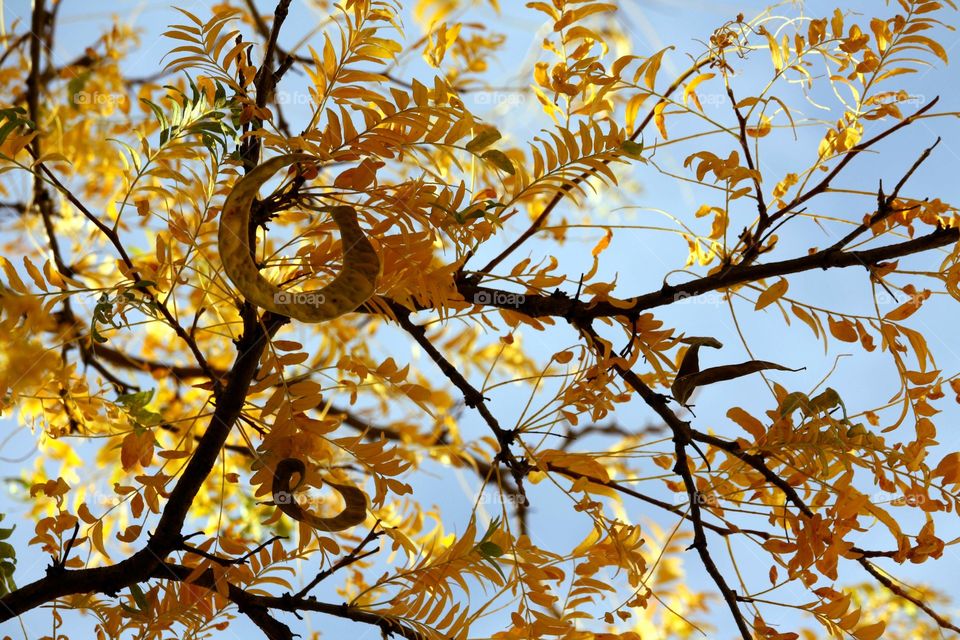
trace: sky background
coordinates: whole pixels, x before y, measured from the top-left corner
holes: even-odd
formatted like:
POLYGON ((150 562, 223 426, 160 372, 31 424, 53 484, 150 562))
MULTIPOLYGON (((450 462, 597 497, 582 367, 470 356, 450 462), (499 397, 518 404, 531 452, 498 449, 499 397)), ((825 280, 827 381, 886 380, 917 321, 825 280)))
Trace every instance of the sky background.
MULTIPOLYGON (((810 391, 836 365, 829 385, 840 391, 850 414, 876 406, 893 395, 898 387, 888 354, 832 341, 828 351, 800 321, 788 328, 775 306, 754 314, 750 301, 733 302, 753 357, 807 370, 768 376, 793 390, 810 391)), ((959 202, 960 130, 956 121, 921 121, 877 147, 879 153, 858 158, 839 184, 847 189, 876 189, 878 179, 891 186, 938 135, 944 139, 932 158, 911 181, 905 195, 959 202)), ((686 68, 685 52, 699 53, 713 29, 742 11, 750 18, 765 2, 624 1, 623 10, 615 19, 634 36, 635 54, 646 55, 674 43, 678 49, 666 60, 661 78, 670 78, 686 68)), ((172 45, 159 35, 170 22, 183 22, 165 1, 121 2, 63 0, 54 58, 62 62, 75 58, 117 16, 141 29, 143 46, 126 61, 131 75, 144 76, 159 70, 162 57, 172 45)), ((650 167, 640 167, 636 174, 642 188, 638 193, 599 193, 584 206, 596 224, 668 226, 659 209, 691 221, 700 203, 718 204, 709 193, 657 173, 650 167)), ((620 274, 616 295, 627 296, 659 288, 665 272, 683 267, 687 243, 675 235, 616 230, 609 250, 603 256, 599 280, 620 274)), ((541 49, 543 17, 512 0, 502 0, 502 16, 481 8, 472 18, 508 34, 508 49, 489 73, 494 85, 524 86, 533 60, 548 59, 541 49)), ((726 347, 702 355, 704 366, 742 361, 751 357, 740 340, 726 302, 714 294, 655 311, 657 318, 689 335, 717 336, 726 347)), ((835 310, 869 312, 871 288, 863 269, 848 269, 791 277, 788 296, 835 310)), ((771 394, 760 375, 708 388, 697 396, 695 427, 724 434, 738 433, 725 414, 732 402, 757 415, 772 407, 771 394)), ((441 509, 447 530, 463 531, 476 489, 472 476, 444 474, 429 465, 413 480, 417 499, 441 509), (457 483, 436 481, 456 476, 457 483)), ((532 488, 534 543, 566 549, 584 537, 590 528, 588 519, 572 517, 566 499, 542 485, 532 488)), ((937 296, 906 324, 924 333, 944 374, 960 371, 960 348, 955 338, 957 303, 937 296)), ((528 140, 533 130, 549 125, 536 101, 508 94, 468 94, 507 135, 528 140)), ((765 149, 758 166, 771 185, 788 172, 809 164, 823 129, 800 129, 796 140, 787 131, 765 149)), ((590 249, 603 233, 595 228, 569 232, 570 241, 560 251, 548 240, 530 242, 503 270, 525 256, 557 255, 571 277, 590 268, 590 249)), ((24 547, 34 525, 23 519, 23 501, 4 492, 0 494, 0 512, 19 525, 13 539, 19 551, 16 579, 21 586, 41 575, 49 559, 24 547)), ((904 82, 921 105, 939 94, 941 110, 957 110, 959 93, 955 73, 936 67, 904 82)), ((3 465, 11 476, 34 455, 36 434, 0 417, 3 465)), ((895 574, 907 580, 924 581, 950 592, 960 563, 955 547, 948 547, 942 559, 919 566, 897 567, 895 574)), ((323 629, 325 637, 378 638, 379 630, 317 615, 303 624, 288 616, 283 618, 308 638, 307 629, 323 629)), ((836 238, 815 225, 802 223, 782 236, 778 257, 800 255, 813 246, 824 247, 836 238)), ((301 0, 295 0, 280 41, 289 45, 300 40, 319 19, 301 0)), ((573 333, 557 330, 545 335, 525 332, 524 343, 531 352, 544 358, 577 340, 573 333)), ((49 611, 35 611, 0 629, 16 638, 36 638, 50 631, 49 611)), ((839 195, 817 200, 818 210, 857 220, 872 206, 868 200, 839 195)), ((770 564, 747 545, 734 547, 747 582, 763 585, 770 564)), ((947 410, 935 418, 943 451, 960 450, 956 405, 938 404, 947 410)), ((506 386, 492 395, 492 408, 508 429, 526 395, 506 386)), ((771 73, 767 54, 759 51, 737 83, 738 96, 745 96, 771 73)), ((683 158, 702 143, 663 147, 656 159, 665 170, 682 173, 683 158)), ((725 96, 714 92, 720 84, 708 84, 699 93, 707 114, 729 119, 725 96)), ((616 422, 635 429, 652 422, 648 411, 633 402, 616 416, 616 422)), ((713 589, 692 550, 684 562, 692 588, 713 589)), ((626 513, 637 522, 672 526, 674 521, 627 502, 626 513)), ((29 21, 29 1, 3 2, 3 22, 8 25, 17 18, 29 21)), ((734 628, 722 603, 716 603, 715 638, 733 638, 734 628)), ((378 344, 385 355, 400 353, 399 359, 417 359, 406 340, 378 344)), ((818 117, 816 109, 786 88, 777 94, 808 117, 818 117)), ((791 610, 765 610, 768 624, 780 621, 788 631, 797 618, 791 610)), ((217 638, 250 638, 250 626, 241 618, 217 638)), ((734 235, 749 219, 750 201, 743 200, 730 228, 734 235)), ((213 3, 191 0, 178 5, 201 17, 208 16, 213 3)), ((480 434, 485 426, 469 410, 462 416, 464 432, 480 434)), ((867 578, 856 565, 846 564, 840 575, 849 585, 867 578)), ((703 126, 680 119, 667 122, 673 137, 703 126)), ((946 541, 960 535, 956 521, 943 520, 937 533, 946 541)), ((938 34, 951 57, 960 55, 957 33, 938 34)), ((807 2, 806 13, 813 16, 829 15, 834 3, 807 2)), ((716 558, 726 572, 730 567, 719 538, 709 538, 716 558)), ((425 65, 415 63, 404 69, 404 77, 432 78, 425 65)), ((92 627, 92 618, 69 617, 80 638, 92 627)), ((844 8, 882 11, 879 2, 847 2, 844 8)), ((927 256, 902 262, 932 269, 939 261, 927 256)), ((295 128, 301 110, 294 100, 284 112, 295 128)), ((478 266, 504 246, 497 241, 472 263, 478 266)), ((408 40, 419 38, 418 25, 406 19, 408 40)), ((642 488, 671 501, 666 491, 650 483, 642 488)), ((724 157, 733 141, 724 139, 713 150, 724 157)), ((900 302, 881 297, 881 311, 893 310, 900 302)), ((881 122, 866 130, 865 139, 887 125, 881 122)), ((863 545, 889 546, 866 535, 863 545)), ((480 624, 475 631, 481 634, 500 626, 480 624)), ((675 283, 690 277, 673 272, 668 281, 675 283)), ((272 4, 259 1, 262 12, 272 11, 272 4)), ((320 597, 336 602, 336 596, 320 591, 320 597)), ((805 594, 797 591, 792 600, 803 603, 805 594)), ((422 370, 431 371, 430 363, 419 359, 422 370)), ((792 599, 785 589, 779 597, 792 599)))

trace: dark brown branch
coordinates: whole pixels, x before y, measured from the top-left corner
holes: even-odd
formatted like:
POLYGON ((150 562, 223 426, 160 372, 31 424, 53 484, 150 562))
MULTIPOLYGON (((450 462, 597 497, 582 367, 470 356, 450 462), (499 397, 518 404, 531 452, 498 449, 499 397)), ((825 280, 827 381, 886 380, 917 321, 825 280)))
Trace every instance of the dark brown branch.
POLYGON ((892 206, 908 180, 930 155, 942 140, 939 136, 936 141, 923 152, 901 179, 895 187, 893 192, 888 196, 884 197, 882 190, 882 182, 878 197, 878 208, 875 214, 866 222, 859 225, 835 244, 829 249, 838 250, 844 248, 873 226, 881 222, 891 215, 899 211, 892 206))
MULTIPOLYGON (((139 283, 144 282, 127 252, 117 232, 109 227, 96 216, 68 189, 60 181, 44 164, 40 163, 37 167, 68 199, 112 244, 126 266, 134 282, 139 283)), ((219 382, 212 374, 206 359, 195 341, 180 324, 167 307, 151 292, 144 286, 142 291, 151 297, 157 308, 168 324, 185 343, 192 353, 198 364, 215 383, 215 393, 220 390, 219 382)))
POLYGON ((740 266, 751 264, 758 256, 764 243, 763 235, 774 223, 795 211, 803 204, 828 190, 833 181, 853 159, 879 142, 914 122, 938 103, 940 97, 935 97, 931 102, 914 113, 873 137, 856 145, 845 152, 834 168, 818 183, 813 187, 796 196, 792 201, 760 221, 753 235, 753 242, 745 249, 740 266))
POLYGON ((0 54, 0 67, 4 64, 9 56, 19 47, 26 42, 31 36, 31 32, 27 32, 19 35, 5 50, 1 56, 0 54))
POLYGON ((496 460, 501 460, 506 463, 512 474, 522 503, 528 504, 523 487, 523 479, 528 471, 525 463, 515 457, 510 448, 516 439, 516 433, 502 428, 499 422, 486 405, 484 396, 445 358, 426 335, 426 330, 421 326, 414 324, 410 319, 410 311, 395 303, 392 309, 400 325, 428 354, 442 372, 461 392, 468 407, 475 408, 487 424, 495 436, 500 448, 496 460))
POLYGON ((724 451, 743 462, 758 472, 769 482, 775 486, 807 517, 813 517, 814 513, 810 507, 804 502, 792 485, 766 465, 763 456, 749 453, 743 450, 738 443, 726 440, 695 430, 691 430, 691 435, 694 440, 708 444, 724 451))
POLYGON ((7 209, 17 213, 21 214, 25 213, 28 209, 27 203, 19 202, 0 202, 0 208, 7 209))
MULTIPOLYGON (((44 35, 47 31, 47 14, 44 0, 34 0, 31 16, 30 41, 29 51, 31 68, 27 78, 26 100, 28 113, 36 128, 40 126, 38 120, 41 79, 41 64, 44 35)), ((31 144, 35 143, 38 137, 31 144)))
MULTIPOLYGON (((230 558, 225 558, 209 552, 200 549, 186 543, 185 541, 181 542, 179 548, 184 551, 194 554, 212 561, 222 566, 234 566, 243 564, 251 557, 275 541, 282 539, 286 539, 286 536, 275 535, 241 556, 230 558)), ((186 540, 186 536, 182 539, 186 540)))
MULTIPOLYGON (((31 154, 35 158, 42 157, 42 141, 40 105, 41 86, 43 82, 40 68, 45 35, 51 33, 53 16, 46 11, 44 0, 35 0, 31 16, 30 58, 31 68, 27 78, 26 100, 29 119, 33 122, 36 134, 30 143, 31 154)), ((54 263, 59 273, 68 277, 73 276, 73 269, 65 263, 53 223, 54 203, 40 175, 33 173, 33 204, 40 213, 50 249, 54 259, 54 263)), ((69 301, 64 300, 65 309, 69 309, 69 301)))
POLYGON ((784 206, 770 216, 771 220, 775 220, 800 206, 811 199, 825 192, 831 184, 833 179, 859 154, 903 128, 911 124, 930 110, 939 102, 939 97, 934 97, 930 102, 918 110, 882 132, 871 138, 856 145, 846 152, 834 168, 814 187, 797 196, 794 200, 784 206))
POLYGON ((373 549, 364 553, 363 550, 366 545, 384 534, 383 530, 377 531, 381 521, 378 520, 357 546, 328 568, 319 572, 316 576, 294 596, 298 599, 305 597, 314 587, 334 573, 339 570, 378 552, 380 549, 373 549))
MULTIPOLYGON (((604 486, 626 495, 660 508, 686 520, 691 520, 690 514, 683 508, 645 494, 630 488, 619 482, 612 480, 604 480, 583 474, 549 462, 546 469, 576 479, 584 478, 592 483, 604 486)), ((702 525, 715 533, 724 537, 742 533, 759 537, 765 540, 774 537, 768 532, 751 529, 743 529, 733 526, 726 527, 703 521, 702 525)))
MULTIPOLYGON (((272 610, 291 612, 308 611, 321 613, 378 627, 384 634, 395 635, 412 640, 426 640, 419 632, 396 621, 384 617, 378 614, 353 607, 346 603, 338 605, 320 602, 316 600, 291 596, 270 596, 254 595, 232 584, 228 584, 228 599, 236 604, 241 611, 249 616, 250 609, 262 613, 272 610)), ((150 577, 165 580, 185 581, 195 570, 191 567, 170 563, 164 563, 153 570, 150 577)), ((213 571, 207 570, 192 579, 190 583, 213 590, 216 586, 216 579, 213 571)), ((289 636, 268 636, 268 638, 285 638, 289 636)))
MULTIPOLYGON (((274 11, 274 19, 270 30, 266 37, 267 39, 263 62, 254 79, 254 85, 256 89, 256 95, 255 99, 257 107, 264 108, 274 95, 277 83, 284 72, 290 66, 288 61, 283 61, 276 71, 272 67, 280 30, 287 16, 291 0, 279 0, 274 11)), ((250 136, 241 144, 240 155, 247 170, 253 168, 257 163, 261 145, 259 136, 250 136)), ((262 120, 256 119, 253 124, 254 128, 262 126, 262 120)), ((256 14, 254 5, 252 13, 256 14)), ((263 24, 261 19, 258 24, 263 24)))
MULTIPOLYGON (((674 505, 637 491, 614 480, 604 480, 582 474, 550 462, 547 466, 548 470, 576 479, 583 478, 590 482, 604 486, 626 495, 647 503, 669 512, 686 520, 690 520, 690 514, 679 505, 674 505)), ((703 520, 704 527, 721 536, 726 537, 737 534, 743 534, 755 536, 764 540, 773 539, 774 535, 768 532, 754 529, 745 529, 724 521, 729 526, 722 526, 703 520)), ((893 557, 898 554, 898 550, 870 550, 855 546, 849 549, 864 558, 893 557)))
POLYGON ((960 634, 960 628, 939 614, 921 599, 911 595, 878 569, 874 564, 870 562, 865 558, 857 560, 865 570, 894 595, 907 601, 923 611, 942 628, 951 630, 960 634))
POLYGON ((760 224, 765 225, 769 216, 762 189, 760 176, 758 174, 749 145, 747 133, 747 122, 737 106, 737 102, 734 95, 732 88, 727 86, 727 94, 729 98, 738 123, 739 129, 738 139, 742 150, 743 150, 748 169, 752 172, 752 179, 757 202, 757 206, 760 224))
POLYGON ((741 284, 768 278, 822 269, 844 268, 853 266, 870 267, 880 262, 892 260, 953 244, 960 238, 960 228, 940 226, 928 234, 906 241, 865 250, 849 251, 826 249, 806 256, 770 263, 739 266, 677 285, 664 285, 661 289, 628 299, 616 304, 607 301, 585 302, 564 296, 550 296, 526 294, 521 302, 510 302, 515 296, 502 290, 478 286, 462 278, 457 284, 460 293, 466 300, 475 300, 478 293, 489 301, 486 306, 504 308, 533 317, 555 316, 575 320, 587 320, 600 317, 631 317, 643 311, 670 304, 691 297, 741 284))
MULTIPOLYGON (((174 365, 130 355, 98 343, 93 343, 92 348, 93 353, 97 358, 114 365, 152 373, 168 373, 178 379, 205 378, 207 374, 196 365, 174 365)), ((362 418, 355 413, 337 406, 331 406, 327 413, 342 417, 343 424, 363 434, 366 439, 374 440, 384 439, 400 443, 405 439, 399 432, 389 427, 374 424, 362 418)), ((478 476, 486 483, 498 484, 498 479, 490 464, 471 458, 467 461, 465 452, 456 451, 452 452, 465 458, 466 466, 476 470, 478 476)), ((577 437, 593 432, 626 434, 622 429, 614 426, 600 427, 592 426, 572 435, 577 437)), ((224 448, 242 455, 253 456, 252 452, 244 445, 228 445, 224 448)), ((508 482, 500 481, 501 489, 510 496, 517 496, 517 488, 508 482)), ((436 435, 434 445, 449 445, 446 433, 436 435)), ((181 432, 176 426, 161 422, 160 427, 171 432, 181 432)), ((212 370, 218 380, 225 381, 229 372, 212 370)))

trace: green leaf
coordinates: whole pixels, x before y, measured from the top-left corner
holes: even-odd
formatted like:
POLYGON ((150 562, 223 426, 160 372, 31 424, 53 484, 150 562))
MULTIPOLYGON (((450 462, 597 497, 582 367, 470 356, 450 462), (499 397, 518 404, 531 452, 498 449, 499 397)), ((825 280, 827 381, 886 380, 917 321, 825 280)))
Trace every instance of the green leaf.
POLYGON ((130 591, 140 611, 145 612, 149 612, 150 606, 144 594, 138 585, 135 583, 130 585, 130 591))
POLYGON ((489 540, 492 536, 499 528, 502 522, 501 518, 496 518, 491 520, 485 533, 481 538, 478 546, 483 543, 489 540))
POLYGON ((144 427, 154 426, 162 421, 162 415, 146 408, 146 406, 152 399, 155 393, 152 389, 150 390, 127 394, 118 395, 116 402, 124 408, 129 416, 135 421, 137 425, 144 427))
POLYGON ((641 160, 644 149, 644 145, 631 140, 624 140, 621 146, 621 150, 629 157, 637 160, 641 160))
POLYGON ((510 160, 503 151, 495 150, 489 150, 484 152, 481 157, 510 175, 515 175, 515 169, 512 162, 510 160))
POLYGON ((791 415, 797 408, 808 406, 810 401, 807 395, 801 392, 792 392, 786 396, 780 404, 778 411, 780 415, 785 417, 791 415))
POLYGON ((486 541, 479 544, 477 548, 482 556, 486 558, 496 558, 503 555, 503 549, 495 543, 488 541, 486 541))
POLYGON ((831 388, 827 388, 825 391, 810 399, 810 408, 815 412, 826 412, 836 407, 840 406, 843 410, 844 415, 846 418, 846 412, 838 392, 831 388))
POLYGON ((471 141, 466 144, 466 150, 472 153, 478 153, 500 139, 502 134, 494 127, 488 126, 481 130, 471 141))

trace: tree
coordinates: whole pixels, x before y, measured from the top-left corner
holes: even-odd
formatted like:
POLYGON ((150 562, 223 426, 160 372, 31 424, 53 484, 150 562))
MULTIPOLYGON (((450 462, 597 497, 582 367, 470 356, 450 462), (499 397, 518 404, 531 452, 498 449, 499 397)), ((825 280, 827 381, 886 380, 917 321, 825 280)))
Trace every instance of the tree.
POLYGON ((72 61, 54 55, 57 39, 90 37, 57 21, 61 3, 34 0, 30 19, 9 24, 3 36, 0 144, 5 205, 0 370, 3 416, 32 427, 36 464, 17 469, 34 530, 28 547, 0 541, 0 620, 51 606, 52 638, 94 627, 98 637, 214 637, 230 624, 255 624, 267 638, 285 639, 339 617, 404 638, 685 638, 713 632, 747 638, 908 638, 960 632, 945 593, 903 581, 908 564, 934 563, 956 539, 960 452, 936 433, 960 399, 960 374, 936 363, 954 358, 949 334, 960 297, 960 219, 946 192, 918 192, 923 174, 951 162, 940 143, 957 114, 923 91, 943 85, 954 2, 897 0, 863 15, 842 8, 813 15, 793 4, 731 18, 708 33, 672 34, 675 46, 654 50, 635 37, 618 3, 569 0, 510 5, 449 0, 315 0, 313 14, 282 0, 268 10, 249 1, 187 12, 163 34, 166 66, 153 74, 130 68, 139 37, 121 18, 72 61), (506 35, 518 28, 497 13, 542 24, 528 65, 506 35), (631 212, 648 183, 686 188, 689 201, 652 193, 657 211, 631 212), (476 491, 469 504, 440 506, 459 476, 476 491), (45 574, 14 581, 30 553, 49 558, 45 574), (505 64, 520 72, 514 87, 493 70, 505 64), (853 373, 848 361, 867 363, 869 380, 853 373))

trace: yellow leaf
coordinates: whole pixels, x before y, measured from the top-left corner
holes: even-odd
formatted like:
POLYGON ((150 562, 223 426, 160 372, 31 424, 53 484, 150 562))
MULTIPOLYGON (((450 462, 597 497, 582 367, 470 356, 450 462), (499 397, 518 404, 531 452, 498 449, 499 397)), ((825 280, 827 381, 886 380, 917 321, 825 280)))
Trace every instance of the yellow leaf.
POLYGON ((759 296, 755 306, 755 310, 760 310, 768 306, 776 301, 780 298, 787 292, 789 285, 787 280, 781 278, 759 296))
POLYGON ((40 270, 30 261, 28 257, 24 256, 23 261, 24 266, 28 274, 37 286, 39 288, 44 292, 48 291, 48 288, 40 270))
POLYGON ((704 73, 697 76, 686 85, 683 94, 683 102, 686 106, 689 97, 693 95, 698 85, 707 80, 715 77, 715 73, 704 73))
POLYGON ((783 69, 784 65, 784 60, 783 60, 780 48, 773 35, 768 32, 766 34, 768 42, 768 46, 775 70, 779 72, 783 69))
POLYGON ((912 315, 918 310, 924 301, 924 297, 917 295, 885 315, 883 319, 896 322, 904 320, 912 315))
POLYGON ((660 133, 665 140, 669 138, 665 126, 665 120, 663 113, 667 103, 665 102, 659 102, 654 109, 654 121, 660 133))
POLYGON ((655 80, 661 64, 663 55, 670 49, 664 49, 651 56, 642 64, 638 70, 638 75, 642 70, 645 86, 649 89, 653 89, 655 84, 655 80))
POLYGON ((802 308, 796 305, 791 305, 791 311, 802 321, 809 326, 814 333, 816 337, 820 337, 820 331, 816 320, 806 311, 802 308))
POLYGON ((789 553, 795 551, 797 547, 796 543, 794 543, 776 539, 771 539, 764 542, 762 545, 764 549, 773 553, 789 553))
POLYGON ((110 558, 104 544, 104 524, 102 520, 100 520, 93 525, 90 536, 91 542, 95 549, 103 556, 108 559, 110 558))
POLYGON ((4 270, 9 286, 19 293, 29 293, 25 285, 12 265, 6 258, 0 256, 0 267, 4 270))
POLYGON ((766 435, 766 431, 763 425, 758 419, 751 415, 741 408, 737 407, 733 407, 727 411, 727 416, 751 435, 757 442, 766 435))

